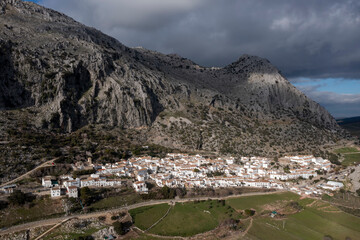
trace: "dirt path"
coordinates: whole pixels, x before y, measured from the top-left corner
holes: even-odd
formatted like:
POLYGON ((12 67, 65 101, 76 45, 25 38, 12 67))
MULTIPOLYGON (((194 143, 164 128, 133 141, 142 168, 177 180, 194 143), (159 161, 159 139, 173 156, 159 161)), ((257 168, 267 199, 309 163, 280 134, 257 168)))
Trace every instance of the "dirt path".
POLYGON ((165 218, 169 213, 173 206, 174 205, 170 205, 170 206, 166 213, 156 222, 147 229, 144 231, 146 232, 148 231, 155 226, 165 218))
POLYGON ((55 158, 53 159, 43 163, 35 168, 24 174, 20 176, 19 177, 7 182, 0 185, 0 187, 1 187, 12 184, 24 179, 37 170, 41 168, 52 166, 53 166, 54 161, 58 159, 59 158, 55 158))
POLYGON ((248 232, 251 228, 253 223, 253 219, 251 216, 250 221, 250 223, 247 229, 242 233, 242 237, 244 237, 248 232))
MULTIPOLYGON (((190 198, 178 199, 156 200, 152 200, 118 208, 114 209, 101 211, 92 213, 71 215, 71 217, 75 218, 84 219, 93 218, 97 217, 102 216, 108 213, 112 213, 116 214, 117 212, 125 210, 129 210, 145 206, 156 205, 166 203, 176 203, 187 202, 191 201, 212 199, 213 200, 223 200, 234 198, 238 198, 250 196, 262 195, 277 194, 282 193, 287 191, 280 190, 282 191, 267 192, 245 193, 246 194, 228 196, 226 197, 208 197, 190 198)), ((6 228, 0 230, 0 235, 8 234, 43 226, 48 226, 55 225, 60 222, 70 217, 68 215, 63 217, 55 218, 37 221, 27 223, 6 228)))
POLYGON ((311 207, 312 206, 317 202, 319 201, 317 200, 315 200, 309 204, 306 205, 306 207, 311 207))
POLYGON ((132 229, 133 229, 141 233, 143 233, 147 235, 145 236, 150 236, 155 238, 170 239, 186 239, 188 238, 177 236, 165 236, 148 233, 144 233, 146 232, 142 230, 135 226, 133 226, 132 229))
POLYGON ((54 226, 42 234, 33 240, 39 240, 52 231, 63 224, 64 223, 74 218, 68 218, 66 219, 65 219, 59 223, 58 223, 54 226))

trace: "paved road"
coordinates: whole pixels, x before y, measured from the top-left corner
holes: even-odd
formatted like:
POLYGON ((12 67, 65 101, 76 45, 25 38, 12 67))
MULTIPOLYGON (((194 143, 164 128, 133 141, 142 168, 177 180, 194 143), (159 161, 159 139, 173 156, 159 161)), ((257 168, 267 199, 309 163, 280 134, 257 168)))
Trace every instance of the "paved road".
POLYGON ((166 203, 174 203, 185 202, 199 200, 208 200, 206 199, 218 200, 234 198, 249 196, 261 195, 265 195, 284 192, 286 191, 280 190, 282 191, 266 192, 247 193, 239 195, 233 195, 225 197, 205 197, 193 198, 175 199, 157 200, 153 200, 139 203, 131 205, 108 210, 84 214, 79 214, 44 220, 31 222, 19 225, 13 226, 9 228, 0 230, 0 235, 12 233, 38 227, 55 225, 62 221, 63 221, 69 218, 75 218, 82 219, 95 218, 104 215, 108 213, 116 213, 122 210, 130 210, 136 208, 145 206, 161 204, 166 203))
POLYGON ((17 178, 5 183, 1 184, 0 187, 1 187, 12 184, 16 182, 26 178, 27 177, 32 173, 41 168, 46 167, 53 166, 53 162, 59 158, 54 158, 56 159, 53 159, 43 163, 35 168, 22 175, 17 178))

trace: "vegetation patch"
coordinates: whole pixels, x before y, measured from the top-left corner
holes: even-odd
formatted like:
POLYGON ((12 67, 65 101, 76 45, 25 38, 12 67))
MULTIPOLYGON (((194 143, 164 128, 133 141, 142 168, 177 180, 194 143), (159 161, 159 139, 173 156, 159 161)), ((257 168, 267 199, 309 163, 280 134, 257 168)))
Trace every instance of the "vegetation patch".
POLYGON ((38 199, 33 201, 22 206, 16 206, 8 207, 0 211, 0 215, 2 216, 0 220, 0 228, 12 226, 18 224, 54 217, 63 215, 64 214, 62 205, 60 200, 55 200, 46 198, 44 199, 38 199))
POLYGON ((357 148, 353 147, 343 147, 345 148, 340 148, 335 150, 334 152, 337 153, 350 153, 359 152, 359 150, 357 148))
POLYGON ((344 155, 344 159, 345 158, 343 162, 342 161, 342 165, 347 166, 355 164, 360 162, 360 153, 351 153, 353 154, 348 154, 344 155))
POLYGON ((96 210, 108 209, 111 208, 124 206, 126 204, 131 205, 142 201, 141 197, 138 194, 134 193, 130 193, 128 194, 124 194, 117 196, 108 197, 100 200, 90 205, 89 208, 96 210))
POLYGON ((250 209, 254 209, 259 212, 260 212, 264 209, 264 205, 267 205, 272 204, 278 201, 295 201, 299 199, 298 195, 290 192, 286 192, 284 193, 263 195, 244 197, 236 198, 232 198, 227 200, 227 204, 228 204, 235 209, 239 210, 250 209))

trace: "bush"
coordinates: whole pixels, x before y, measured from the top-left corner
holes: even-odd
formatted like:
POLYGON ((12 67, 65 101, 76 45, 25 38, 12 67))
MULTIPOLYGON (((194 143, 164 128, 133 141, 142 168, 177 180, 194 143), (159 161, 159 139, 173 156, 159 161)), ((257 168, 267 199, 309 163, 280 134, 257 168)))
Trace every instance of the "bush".
POLYGON ((303 208, 299 203, 295 201, 292 201, 287 204, 287 205, 292 208, 298 211, 302 210, 303 208))
POLYGON ((246 208, 245 213, 247 216, 253 216, 255 214, 255 210, 247 209, 246 208))
POLYGON ((124 235, 126 232, 124 226, 125 225, 121 222, 117 221, 118 222, 114 222, 113 225, 115 232, 119 235, 124 235))
POLYGON ((15 205, 23 205, 27 202, 32 202, 35 198, 35 197, 24 193, 20 190, 15 190, 8 198, 9 203, 15 205))

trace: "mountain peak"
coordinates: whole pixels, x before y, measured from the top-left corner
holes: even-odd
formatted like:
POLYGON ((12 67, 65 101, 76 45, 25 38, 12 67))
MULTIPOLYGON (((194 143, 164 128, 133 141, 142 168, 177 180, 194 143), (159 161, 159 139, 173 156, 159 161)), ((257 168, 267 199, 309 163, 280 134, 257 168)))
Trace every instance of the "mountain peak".
POLYGON ((257 56, 245 54, 244 54, 240 56, 238 60, 232 63, 225 67, 225 69, 233 73, 257 73, 264 74, 266 73, 271 74, 278 73, 279 71, 275 66, 271 64, 269 60, 257 56))
POLYGON ((304 142, 322 141, 324 135, 334 137, 329 135, 328 130, 338 130, 337 124, 326 110, 293 87, 268 60, 255 56, 243 55, 235 62, 221 69, 200 67, 188 59, 175 55, 168 55, 137 48, 133 49, 125 47, 115 39, 108 36, 95 29, 83 25, 60 13, 37 5, 16 0, 0 1, 5 13, 8 4, 19 5, 19 11, 9 11, 9 14, 0 14, 0 66, 0 111, 22 109, 34 112, 33 125, 52 131, 72 132, 91 124, 123 129, 147 129, 142 137, 151 142, 172 147, 193 148, 192 144, 201 141, 202 148, 209 150, 228 149, 229 145, 236 146, 236 150, 266 148, 265 152, 274 151, 273 145, 265 147, 257 143, 266 132, 266 142, 272 142, 280 149, 294 149, 299 135, 304 137, 304 142), (313 129, 308 126, 317 128, 305 136, 302 129, 313 129), (280 138, 276 133, 278 128, 283 128, 284 135, 280 138), (226 141, 234 141, 226 147, 226 141), (284 122, 278 123, 279 118, 284 122))

